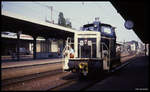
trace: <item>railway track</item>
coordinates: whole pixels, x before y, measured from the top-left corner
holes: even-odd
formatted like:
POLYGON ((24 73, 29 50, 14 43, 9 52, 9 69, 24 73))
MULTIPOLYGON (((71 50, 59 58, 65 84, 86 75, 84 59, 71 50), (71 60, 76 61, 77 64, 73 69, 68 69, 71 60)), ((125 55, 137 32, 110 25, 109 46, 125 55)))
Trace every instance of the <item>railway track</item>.
MULTIPOLYGON (((68 73, 64 73, 62 70, 61 64, 57 63, 47 63, 49 64, 45 63, 47 64, 40 64, 25 66, 16 67, 4 68, 2 69, 3 73, 3 74, 7 74, 7 76, 9 77, 7 78, 3 76, 2 81, 2 90, 15 90, 18 88, 15 86, 19 85, 20 86, 24 85, 24 83, 28 84, 29 82, 30 84, 33 83, 29 81, 36 81, 38 84, 38 80, 45 80, 43 79, 46 78, 50 80, 50 83, 54 83, 53 82, 57 84, 58 84, 59 81, 63 81, 61 80, 56 80, 62 77, 68 73), (21 75, 20 72, 24 71, 28 72, 32 71, 33 70, 35 71, 30 74, 29 73, 24 75, 21 75), (46 71, 44 72, 39 71, 39 69, 43 68, 41 67, 46 67, 51 68, 53 69, 49 69, 49 70, 45 68, 46 71), (15 72, 14 74, 18 76, 13 76, 7 72, 15 72), (59 76, 60 77, 56 77, 55 79, 55 76, 59 76), (11 77, 8 76, 9 75, 11 75, 11 77), (54 78, 52 78, 53 76, 54 78), (34 69, 31 69, 32 68, 34 69), (17 71, 19 72, 16 72, 17 71)), ((41 83, 43 81, 39 82, 41 83)), ((34 87, 36 88, 35 85, 34 87)))
MULTIPOLYGON (((83 91, 97 83, 100 82, 108 77, 109 77, 117 73, 122 71, 126 68, 128 64, 133 63, 131 62, 126 62, 124 63, 120 66, 117 67, 110 71, 108 72, 110 73, 103 73, 103 75, 98 75, 97 77, 93 77, 91 78, 90 76, 90 79, 88 78, 83 79, 82 83, 80 80, 70 80, 64 83, 53 88, 47 90, 57 91, 61 90, 64 91, 73 90, 77 91, 75 90, 79 91, 83 91)), ((130 57, 128 57, 128 59, 123 59, 125 60, 127 60, 132 61, 130 60, 129 59, 130 59, 136 56, 134 55, 130 57)), ((125 56, 122 58, 126 58, 125 56)))
POLYGON ((7 67, 1 68, 1 70, 11 69, 22 68, 26 68, 34 66, 37 66, 46 65, 59 64, 63 62, 54 62, 52 63, 48 63, 38 64, 26 65, 19 66, 7 67))
POLYGON ((14 85, 22 84, 23 83, 38 79, 39 77, 39 79, 43 78, 47 76, 51 77, 52 76, 60 75, 64 72, 62 72, 61 63, 60 65, 57 61, 57 63, 52 63, 40 64, 25 66, 27 65, 23 66, 15 67, 3 68, 2 71, 2 76, 1 80, 2 90, 4 89, 4 90, 6 89, 7 91, 8 88, 13 86, 14 85), (57 67, 54 67, 55 66, 57 67))
MULTIPOLYGON (((121 67, 117 67, 117 68, 109 72, 111 73, 107 74, 106 74, 102 77, 98 79, 93 81, 94 80, 90 81, 81 81, 81 80, 74 77, 70 79, 68 79, 64 81, 61 83, 60 81, 60 84, 58 79, 58 81, 55 81, 59 83, 55 83, 58 85, 53 85, 53 86, 45 90, 61 90, 61 89, 63 90, 67 88, 71 88, 70 89, 74 88, 76 90, 84 90, 90 87, 98 82, 102 81, 103 80, 109 76, 110 76, 114 73, 119 70, 120 71, 124 69, 122 68, 124 68, 130 63, 128 62, 124 63, 121 67)), ((2 80, 2 88, 5 87, 16 84, 25 82, 26 81, 35 80, 33 79, 41 78, 47 76, 54 76, 63 74, 62 69, 60 68, 58 69, 49 71, 36 73, 37 74, 32 74, 24 76, 22 76, 14 78, 6 79, 2 80)), ((10 68, 13 69, 18 68, 18 69, 22 67, 12 67, 14 68, 10 68)), ((28 68, 30 66, 24 66, 24 68, 28 68)), ((3 70, 7 70, 8 68, 7 69, 3 69, 3 70)), ((42 65, 46 65, 44 64, 40 64, 42 65)), ((60 78, 63 76, 59 76, 60 78)), ((34 65, 32 66, 36 66, 36 65, 34 65)), ((122 57, 125 58, 127 57, 122 57)), ((126 60, 128 59, 123 59, 126 60)), ((54 64, 49 64, 52 65, 54 64)), ((38 66, 41 66, 39 65, 37 65, 38 66)))
POLYGON ((48 76, 50 75, 53 76, 63 73, 62 70, 63 69, 59 69, 55 70, 49 71, 37 73, 36 74, 32 74, 24 76, 14 78, 6 79, 2 80, 2 86, 5 86, 15 84, 26 81, 28 81, 38 78, 48 76))
POLYGON ((26 66, 9 68, 5 69, 1 69, 2 71, 1 81, 2 80, 14 78, 21 77, 29 75, 36 74, 43 72, 51 71, 54 70, 61 69, 61 64, 56 63, 54 64, 42 64, 34 65, 26 66))
POLYGON ((98 80, 94 80, 90 81, 92 80, 88 81, 90 80, 86 81, 84 79, 84 83, 82 79, 82 81, 76 80, 69 80, 65 82, 66 83, 61 84, 47 90, 56 91, 61 91, 59 90, 64 91, 70 91, 68 90, 73 91, 71 90, 78 91, 82 91, 83 89, 83 91, 87 88, 93 85, 98 82, 100 81, 98 80))
POLYGON ((64 83, 61 84, 47 90, 56 91, 61 91, 59 90, 64 91, 73 91, 71 90, 76 91, 83 91, 90 87, 91 87, 97 83, 100 82, 108 77, 111 77, 109 76, 114 75, 112 74, 116 72, 114 71, 108 74, 103 74, 96 77, 85 78, 81 80, 82 79, 78 80, 80 79, 73 80, 69 80, 64 83))

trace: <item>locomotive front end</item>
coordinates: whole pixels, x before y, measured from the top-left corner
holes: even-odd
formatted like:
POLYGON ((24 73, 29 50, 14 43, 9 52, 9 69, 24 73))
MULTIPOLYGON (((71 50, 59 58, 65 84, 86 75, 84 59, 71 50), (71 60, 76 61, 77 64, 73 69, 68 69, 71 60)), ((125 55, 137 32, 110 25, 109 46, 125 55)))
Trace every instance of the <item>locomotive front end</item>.
POLYGON ((75 38, 68 38, 66 44, 66 46, 64 50, 64 58, 65 56, 63 63, 63 70, 65 71, 69 71, 76 72, 85 76, 87 75, 96 74, 100 74, 96 72, 100 72, 101 71, 108 72, 117 66, 120 65, 120 56, 116 54, 116 40, 115 27, 112 26, 108 24, 101 23, 97 21, 96 22, 89 24, 84 25, 83 27, 83 31, 79 31, 75 32, 74 37, 75 38))
MULTIPOLYGON (((74 40, 72 43, 70 38, 70 42, 68 38, 67 42, 67 46, 73 48, 74 52, 74 54, 73 52, 74 57, 69 56, 65 56, 65 60, 63 69, 66 71, 78 72, 79 73, 83 74, 85 76, 90 72, 95 71, 93 72, 98 71, 99 71, 102 66, 100 55, 100 32, 88 31, 84 32, 79 32, 75 33, 74 40)), ((66 55, 71 55, 69 48, 68 49, 68 53, 70 53, 66 55)))

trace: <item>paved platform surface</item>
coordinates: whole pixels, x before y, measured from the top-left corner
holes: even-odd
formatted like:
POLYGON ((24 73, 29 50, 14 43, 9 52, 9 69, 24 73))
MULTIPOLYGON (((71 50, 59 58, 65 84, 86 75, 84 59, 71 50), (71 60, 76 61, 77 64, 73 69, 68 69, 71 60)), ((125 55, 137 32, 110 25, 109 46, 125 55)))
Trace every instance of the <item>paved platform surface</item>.
POLYGON ((24 66, 33 65, 40 64, 51 63, 55 63, 60 62, 63 60, 60 58, 56 59, 44 59, 34 60, 22 61, 8 62, 1 62, 1 68, 6 68, 15 67, 24 66))
POLYGON ((119 72, 116 73, 100 82, 91 87, 87 89, 88 91, 92 90, 97 91, 107 91, 120 90, 124 91, 125 90, 130 90, 128 91, 133 90, 147 90, 145 91, 149 90, 149 73, 148 75, 149 71, 148 67, 149 65, 149 61, 148 57, 142 56, 136 58, 131 61, 132 63, 129 64, 123 71, 119 72))

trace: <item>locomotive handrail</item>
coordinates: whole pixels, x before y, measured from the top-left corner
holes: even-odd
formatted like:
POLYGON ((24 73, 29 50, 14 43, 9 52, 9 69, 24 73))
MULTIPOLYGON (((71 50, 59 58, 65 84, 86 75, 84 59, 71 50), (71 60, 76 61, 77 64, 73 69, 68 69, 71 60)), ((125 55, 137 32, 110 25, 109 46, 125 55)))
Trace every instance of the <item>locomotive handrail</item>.
POLYGON ((102 55, 103 55, 103 57, 102 58, 104 59, 107 58, 107 57, 104 56, 104 53, 103 53, 103 46, 105 46, 106 47, 106 50, 108 53, 107 55, 108 55, 108 59, 107 60, 108 60, 108 64, 110 68, 110 50, 107 45, 104 43, 103 42, 101 44, 102 44, 102 55), (105 57, 105 58, 104 57, 105 57))
MULTIPOLYGON (((108 49, 107 45, 103 42, 101 43, 103 47, 103 44, 107 49, 108 51, 108 49)), ((102 50, 103 50, 103 49, 102 48, 102 50)))
POLYGON ((103 51, 103 46, 105 46, 108 51, 108 54, 110 58, 110 53, 109 49, 105 43, 104 42, 100 43, 102 44, 102 53, 103 51))
POLYGON ((68 36, 66 43, 66 44, 62 52, 65 57, 66 50, 69 50, 68 47, 71 48, 69 46, 74 43, 71 42, 71 38, 69 37, 68 36))

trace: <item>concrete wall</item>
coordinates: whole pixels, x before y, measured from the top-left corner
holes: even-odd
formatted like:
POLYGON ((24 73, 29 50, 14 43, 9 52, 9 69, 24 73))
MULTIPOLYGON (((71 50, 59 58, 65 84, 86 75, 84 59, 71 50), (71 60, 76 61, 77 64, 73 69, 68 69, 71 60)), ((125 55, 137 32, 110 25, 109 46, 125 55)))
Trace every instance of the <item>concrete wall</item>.
POLYGON ((51 52, 58 52, 58 42, 56 41, 52 41, 51 48, 51 52))

